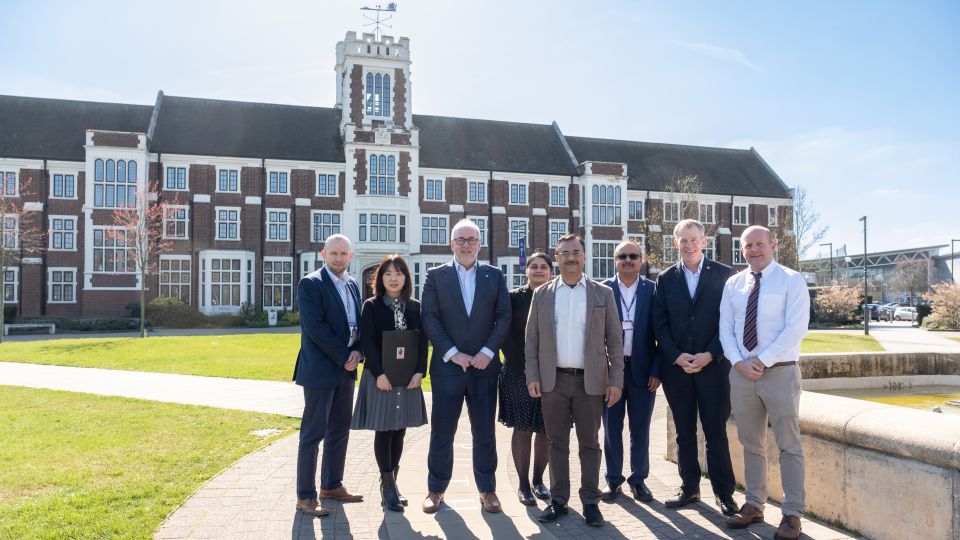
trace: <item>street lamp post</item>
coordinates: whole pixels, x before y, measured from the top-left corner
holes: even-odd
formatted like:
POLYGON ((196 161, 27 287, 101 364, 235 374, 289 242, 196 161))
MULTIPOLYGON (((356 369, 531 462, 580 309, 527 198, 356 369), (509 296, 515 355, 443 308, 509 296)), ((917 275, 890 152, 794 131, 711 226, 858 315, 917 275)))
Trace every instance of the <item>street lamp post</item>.
POLYGON ((867 216, 864 216, 858 220, 864 222, 864 242, 863 265, 863 283, 864 299, 863 303, 864 315, 864 329, 865 335, 869 335, 869 328, 870 314, 867 299, 867 263, 868 259, 867 244, 867 216))
POLYGON ((834 278, 833 257, 834 257, 833 250, 833 246, 832 242, 827 242, 825 243, 821 243, 820 246, 829 246, 830 250, 830 285, 833 285, 834 278))

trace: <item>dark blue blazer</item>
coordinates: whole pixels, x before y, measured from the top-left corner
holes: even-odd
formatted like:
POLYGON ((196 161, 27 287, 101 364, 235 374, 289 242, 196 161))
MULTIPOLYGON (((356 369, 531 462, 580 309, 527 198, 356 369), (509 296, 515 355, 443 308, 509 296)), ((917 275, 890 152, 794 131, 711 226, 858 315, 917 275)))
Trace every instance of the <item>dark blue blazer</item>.
MULTIPOLYGON (((624 367, 630 369, 634 381, 641 385, 645 386, 649 377, 660 378, 661 368, 652 325, 651 309, 655 285, 651 280, 638 276, 637 294, 632 341, 631 361, 624 367)), ((612 289, 617 305, 618 312, 621 322, 623 319, 623 299, 616 278, 611 278, 601 283, 612 289)))
POLYGON ((665 270, 658 276, 654 302, 654 327, 665 367, 673 364, 681 353, 696 354, 709 351, 719 365, 723 358, 723 349, 719 339, 719 328, 720 306, 724 286, 732 271, 731 267, 705 258, 694 297, 690 297, 682 261, 665 270))
MULTIPOLYGON (((331 277, 323 267, 300 279, 298 286, 298 298, 301 328, 301 346, 295 367, 293 379, 298 385, 314 388, 328 389, 338 387, 345 372, 356 379, 356 371, 348 372, 343 368, 351 351, 360 349, 360 340, 348 349, 350 331, 346 311, 342 300, 331 277)), ((354 297, 357 324, 359 325, 361 301, 357 281, 350 277, 350 289, 354 297)))
MULTIPOLYGON (((462 375, 463 369, 452 362, 444 362, 443 355, 453 347, 466 354, 476 355, 484 346, 494 353, 494 358, 479 375, 495 376, 500 372, 501 364, 498 352, 510 329, 511 315, 511 306, 504 276, 501 271, 493 266, 477 263, 476 285, 472 311, 468 314, 464 305, 457 272, 452 261, 450 263, 430 269, 425 278, 421 300, 421 324, 433 346, 430 370, 432 379, 462 375)), ((472 368, 469 373, 477 373, 472 368)))

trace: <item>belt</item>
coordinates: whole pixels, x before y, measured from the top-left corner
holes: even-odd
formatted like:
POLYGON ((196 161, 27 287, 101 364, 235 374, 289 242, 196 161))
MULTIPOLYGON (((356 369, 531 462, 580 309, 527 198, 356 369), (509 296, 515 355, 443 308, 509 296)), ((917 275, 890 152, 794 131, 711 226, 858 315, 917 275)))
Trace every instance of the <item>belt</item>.
POLYGON ((770 366, 767 366, 766 369, 770 369, 783 366, 795 365, 799 362, 795 361, 786 361, 784 362, 779 362, 774 364, 770 366))
POLYGON ((624 359, 623 357, 625 363, 631 361, 631 356, 626 356, 625 354, 624 359))
POLYGON ((568 375, 583 375, 585 370, 577 368, 569 368, 557 367, 556 369, 557 373, 560 373, 568 375))

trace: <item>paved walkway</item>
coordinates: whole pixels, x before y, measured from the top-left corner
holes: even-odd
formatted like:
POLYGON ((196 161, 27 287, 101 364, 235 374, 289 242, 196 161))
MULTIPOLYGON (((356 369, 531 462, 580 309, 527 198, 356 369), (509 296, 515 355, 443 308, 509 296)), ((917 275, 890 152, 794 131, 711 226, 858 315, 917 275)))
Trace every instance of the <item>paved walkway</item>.
MULTIPOLYGON (((680 511, 667 510, 661 502, 672 494, 678 481, 675 465, 666 460, 666 403, 662 393, 658 397, 651 429, 651 475, 647 482, 657 502, 642 505, 622 495, 614 504, 600 504, 608 525, 596 530, 585 526, 579 501, 571 501, 571 515, 547 527, 535 521, 541 508, 526 508, 515 499, 517 477, 512 465, 509 430, 498 424, 497 435, 499 460, 497 479, 504 512, 495 516, 481 512, 470 461, 470 429, 465 411, 456 438, 455 476, 447 493, 447 505, 435 515, 425 515, 417 508, 426 491, 426 458, 429 440, 429 427, 408 430, 399 483, 412 505, 405 513, 384 512, 379 505, 378 475, 372 455, 372 432, 356 431, 351 434, 345 483, 367 499, 361 503, 332 505, 333 515, 319 519, 305 517, 294 510, 296 434, 239 460, 193 495, 160 526, 156 538, 292 538, 378 538, 401 539, 446 538, 564 538, 638 539, 643 538, 771 538, 781 517, 778 507, 770 505, 766 512, 767 523, 740 532, 724 529, 722 516, 713 503, 709 483, 704 479, 701 488, 707 500, 680 511)), ((300 387, 286 383, 10 363, 0 363, 1 384, 75 391, 299 416, 303 407, 300 387)), ((805 537, 821 539, 849 538, 844 532, 804 519, 805 537)), ((579 478, 579 465, 574 451, 571 461, 571 477, 579 478)), ((734 495, 742 503, 743 495, 734 495)))
POLYGON ((935 332, 920 329, 907 322, 871 322, 870 329, 870 335, 876 339, 888 352, 949 352, 960 353, 960 342, 954 341, 948 337, 956 337, 953 333, 935 332))

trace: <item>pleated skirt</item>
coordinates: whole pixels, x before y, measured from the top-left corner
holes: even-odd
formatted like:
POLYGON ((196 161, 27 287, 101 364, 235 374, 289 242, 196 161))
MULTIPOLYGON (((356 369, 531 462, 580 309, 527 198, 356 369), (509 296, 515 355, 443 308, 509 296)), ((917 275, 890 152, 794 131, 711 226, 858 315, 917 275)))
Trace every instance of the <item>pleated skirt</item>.
POLYGON ((422 426, 427 424, 427 414, 422 389, 418 388, 412 390, 399 386, 385 392, 377 388, 376 379, 367 369, 362 373, 351 425, 351 429, 382 431, 389 431, 422 426))

